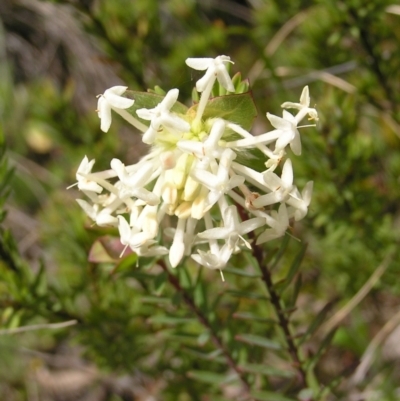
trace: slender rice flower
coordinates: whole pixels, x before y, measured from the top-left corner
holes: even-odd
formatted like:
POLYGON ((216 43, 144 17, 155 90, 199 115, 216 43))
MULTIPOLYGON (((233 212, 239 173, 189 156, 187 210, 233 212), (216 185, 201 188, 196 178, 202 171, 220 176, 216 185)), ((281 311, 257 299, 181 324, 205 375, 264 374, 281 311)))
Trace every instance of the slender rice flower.
POLYGON ((311 108, 308 87, 304 88, 299 103, 285 102, 281 107, 298 110, 296 116, 284 109, 282 117, 267 113, 267 117, 274 129, 256 137, 247 130, 255 116, 255 108, 250 94, 244 93, 240 96, 224 95, 208 106, 213 87, 217 82, 228 91, 235 94, 236 90, 226 65, 232 63, 228 55, 214 58, 187 59, 185 64, 197 70, 205 71, 205 75, 197 81, 196 88, 201 94, 200 102, 189 108, 178 102, 179 89, 172 89, 163 97, 154 94, 142 93, 134 99, 127 99, 124 86, 112 87, 99 97, 98 111, 102 130, 107 131, 111 123, 111 110, 115 111, 143 133, 142 141, 152 146, 149 153, 136 163, 128 164, 116 158, 111 161, 109 171, 92 172, 94 162, 84 156, 76 175, 78 189, 84 193, 89 200, 76 200, 94 224, 118 228, 121 243, 139 256, 162 257, 167 254, 171 266, 176 267, 188 256, 205 268, 221 270, 228 264, 231 257, 243 249, 252 249, 254 238, 259 245, 285 235, 291 220, 301 220, 307 214, 312 195, 312 181, 301 192, 296 188, 292 163, 289 158, 280 166, 289 146, 295 155, 301 154, 300 121, 308 115, 313 120, 318 118, 316 110, 311 108))

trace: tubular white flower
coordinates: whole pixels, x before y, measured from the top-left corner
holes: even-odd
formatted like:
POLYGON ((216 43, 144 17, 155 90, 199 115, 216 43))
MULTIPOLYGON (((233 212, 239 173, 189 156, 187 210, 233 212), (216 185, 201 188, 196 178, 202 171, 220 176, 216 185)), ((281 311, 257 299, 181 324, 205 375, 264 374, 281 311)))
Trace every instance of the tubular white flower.
POLYGON ((295 155, 301 155, 301 146, 300 135, 297 128, 298 123, 295 117, 284 109, 282 118, 271 114, 267 112, 267 117, 275 128, 277 128, 279 135, 278 139, 276 141, 274 153, 280 153, 289 143, 292 150, 295 155))
POLYGON ((296 187, 295 189, 286 203, 292 207, 289 210, 290 215, 294 217, 296 221, 298 221, 304 218, 308 212, 308 206, 310 205, 313 189, 313 182, 311 181, 306 184, 303 190, 301 195, 296 187))
POLYGON ((257 245, 259 245, 266 242, 283 236, 288 228, 289 224, 289 219, 287 210, 286 206, 283 202, 279 208, 278 212, 275 210, 271 212, 271 216, 266 215, 266 222, 271 228, 265 230, 257 239, 257 245))
POLYGON ((202 93, 200 101, 198 105, 196 116, 194 122, 195 127, 200 122, 208 100, 212 91, 213 86, 216 80, 226 89, 234 93, 235 89, 226 67, 226 63, 233 63, 228 56, 221 55, 214 59, 210 58, 190 58, 186 59, 186 64, 190 67, 197 70, 207 70, 205 75, 201 79, 196 82, 196 87, 197 91, 202 93))
POLYGON ((123 245, 128 246, 134 251, 146 245, 147 242, 152 239, 147 233, 141 231, 136 228, 131 228, 128 223, 123 216, 118 216, 118 220, 119 222, 118 227, 120 235, 120 240, 123 245))
POLYGON ((196 88, 198 92, 203 92, 208 87, 212 87, 216 79, 218 79, 219 83, 226 89, 231 92, 235 92, 234 86, 228 72, 226 68, 226 63, 233 63, 228 56, 221 55, 216 57, 215 59, 211 58, 190 58, 186 59, 186 64, 190 67, 196 70, 207 70, 205 75, 201 79, 196 82, 196 88))
POLYGON ((285 202, 293 188, 293 173, 291 160, 288 158, 284 165, 282 170, 282 174, 281 178, 272 172, 266 172, 264 175, 264 180, 267 187, 273 192, 261 196, 254 200, 253 206, 257 208, 263 207, 280 202, 285 202))
POLYGON ((101 121, 101 130, 106 133, 110 127, 112 119, 111 114, 111 110, 121 110, 126 109, 132 107, 134 103, 134 99, 130 99, 120 96, 126 91, 127 87, 125 86, 115 86, 106 90, 103 94, 98 96, 98 102, 97 109, 98 115, 101 121))
POLYGON ((90 191, 98 193, 102 192, 103 188, 95 182, 85 177, 90 173, 95 162, 94 159, 89 162, 88 158, 85 156, 80 165, 76 174, 76 177, 78 181, 78 189, 85 191, 90 191))
POLYGON ((171 109, 177 100, 179 93, 179 89, 173 89, 168 92, 163 100, 153 109, 147 109, 143 108, 136 111, 137 115, 142 119, 151 121, 151 122, 149 127, 142 137, 142 141, 147 144, 152 144, 154 141, 158 132, 162 126, 172 131, 175 131, 179 133, 183 132, 190 131, 190 124, 178 116, 171 113, 171 109))
POLYGON ((232 251, 236 250, 240 243, 251 249, 249 242, 243 237, 246 234, 265 224, 265 219, 260 217, 250 219, 244 222, 240 222, 238 215, 236 206, 232 205, 227 207, 224 214, 224 227, 217 227, 206 230, 198 234, 199 238, 211 240, 226 240, 228 245, 232 251))
POLYGON ((310 120, 318 121, 318 114, 315 108, 309 108, 310 102, 309 90, 308 86, 305 86, 300 97, 300 102, 298 103, 289 102, 285 102, 280 106, 283 108, 295 109, 299 110, 298 114, 296 115, 296 119, 298 123, 304 118, 307 113, 310 120))

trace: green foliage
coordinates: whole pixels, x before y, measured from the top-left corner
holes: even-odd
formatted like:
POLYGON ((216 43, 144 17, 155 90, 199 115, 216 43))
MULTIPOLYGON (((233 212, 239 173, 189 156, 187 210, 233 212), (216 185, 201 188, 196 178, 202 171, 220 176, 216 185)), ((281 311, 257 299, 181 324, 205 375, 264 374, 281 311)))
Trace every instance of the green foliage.
MULTIPOLYGON (((89 226, 75 202, 75 189, 64 189, 75 182, 76 167, 85 154, 96 159, 96 167, 107 169, 113 157, 130 160, 142 155, 138 136, 119 125, 107 134, 100 133, 95 111, 97 90, 84 106, 76 96, 83 83, 65 72, 79 62, 49 37, 47 42, 59 64, 35 70, 35 63, 20 62, 32 49, 34 37, 23 37, 23 30, 15 30, 1 11, 2 28, 0 40, 0 227, 0 331, 44 322, 55 323, 76 319, 78 324, 65 330, 46 331, 47 341, 39 341, 39 335, 20 334, 17 342, 10 334, 0 345, 0 352, 13 374, 0 371, 0 398, 22 400, 26 391, 18 346, 57 354, 60 343, 81 348, 83 357, 104 372, 133 375, 138 371, 161 381, 161 400, 236 400, 248 384, 255 400, 348 399, 345 384, 374 336, 393 314, 400 290, 399 275, 400 119, 400 71, 398 14, 388 12, 389 0, 359 1, 289 1, 229 2, 238 6, 223 10, 225 2, 168 1, 40 1, 49 13, 56 9, 71 14, 76 24, 64 33, 79 31, 101 52, 89 59, 94 71, 101 68, 115 80, 117 75, 133 90, 127 93, 136 100, 132 110, 155 107, 166 93, 162 88, 182 87, 175 111, 184 115, 196 109, 199 95, 191 96, 198 72, 189 72, 182 62, 188 57, 230 55, 236 64, 232 66, 236 94, 221 98, 225 89, 218 87, 203 117, 212 118, 223 109, 228 120, 261 133, 268 129, 267 111, 277 114, 283 100, 296 99, 307 83, 321 118, 316 127, 302 136, 303 158, 292 158, 301 187, 312 178, 315 191, 308 216, 280 241, 276 240, 261 249, 259 256, 237 254, 224 271, 225 283, 213 272, 203 270, 189 260, 173 271, 152 258, 142 259, 130 254, 120 259, 120 244, 115 243, 116 231, 89 226), (338 330, 322 334, 323 323, 361 288, 383 259, 394 250, 393 262, 369 296, 348 315, 338 330), (17 54, 15 43, 29 46, 17 54), (153 92, 137 92, 157 84, 153 92), (237 116, 236 109, 246 110, 237 116)), ((374 392, 383 400, 396 399, 399 376, 394 362, 377 357, 364 380, 350 391, 361 399, 374 392)), ((247 160, 260 171, 258 152, 238 154, 238 160, 247 160)), ((1 7, 19 2, 7 1, 1 7)))

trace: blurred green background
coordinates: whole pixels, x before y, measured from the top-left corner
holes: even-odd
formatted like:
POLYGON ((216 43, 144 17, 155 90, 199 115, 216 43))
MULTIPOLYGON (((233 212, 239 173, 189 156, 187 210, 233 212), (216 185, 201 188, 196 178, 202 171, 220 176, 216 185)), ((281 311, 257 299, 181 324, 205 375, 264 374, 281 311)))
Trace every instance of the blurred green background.
MULTIPOLYGON (((308 246, 301 268, 303 281, 293 322, 300 332, 327 303, 332 303, 331 315, 345 305, 388 257, 388 268, 362 301, 347 316, 315 370, 320 382, 327 385, 337 377, 348 378, 355 371, 366 348, 386 322, 392 321, 379 344, 379 353, 358 385, 335 387, 331 399, 399 400, 400 342, 394 336, 400 299, 399 262, 400 150, 400 6, 389 0, 281 0, 203 0, 72 0, 68 1, 0 0, 0 138, 4 138, 7 148, 0 171, 0 193, 7 202, 0 205, 8 213, 2 224, 0 275, 0 330, 31 324, 62 322, 77 319, 78 325, 58 330, 42 330, 13 335, 0 334, 0 400, 151 400, 217 400, 217 395, 236 400, 228 383, 215 392, 204 385, 216 379, 187 374, 190 370, 223 372, 227 370, 217 361, 202 360, 194 348, 207 343, 207 335, 182 307, 181 300, 158 270, 145 266, 136 271, 127 264, 111 275, 113 264, 87 262, 92 242, 109 231, 91 226, 74 200, 79 194, 75 188, 65 189, 75 182, 75 172, 84 155, 96 160, 96 170, 106 169, 113 156, 132 163, 147 151, 138 134, 117 117, 107 135, 100 131, 96 108, 96 96, 111 86, 123 83, 135 91, 160 86, 164 89, 179 88, 181 101, 190 104, 191 90, 199 75, 184 64, 186 57, 214 57, 225 53, 235 62, 231 70, 249 78, 259 115, 252 131, 258 135, 270 129, 265 113, 280 114, 283 101, 297 101, 304 86, 309 84, 312 104, 317 108, 320 118, 317 127, 302 131, 303 157, 292 158, 298 187, 313 179, 315 192, 308 216, 292 232, 308 246), (166 314, 190 319, 172 323, 165 320, 166 314), (6 180, 6 159, 14 172, 11 180, 6 180)), ((252 279, 228 274, 225 285, 206 272, 201 287, 189 282, 197 276, 196 266, 188 266, 188 288, 200 288, 195 301, 203 306, 237 359, 257 360, 257 350, 233 345, 232 332, 270 333, 258 321, 229 321, 232 311, 269 313, 256 299, 213 297, 225 291, 257 292, 259 285, 252 279)), ((293 240, 274 274, 281 277, 300 245, 293 240)), ((281 381, 268 378, 261 387, 284 394, 281 381)), ((304 345, 304 358, 314 354, 318 336, 304 345)), ((268 244, 272 251, 279 246, 279 241, 268 244)), ((238 257, 236 267, 246 263, 238 257)), ((213 351, 208 343, 203 351, 213 351)), ((271 359, 279 368, 280 360, 271 359)))

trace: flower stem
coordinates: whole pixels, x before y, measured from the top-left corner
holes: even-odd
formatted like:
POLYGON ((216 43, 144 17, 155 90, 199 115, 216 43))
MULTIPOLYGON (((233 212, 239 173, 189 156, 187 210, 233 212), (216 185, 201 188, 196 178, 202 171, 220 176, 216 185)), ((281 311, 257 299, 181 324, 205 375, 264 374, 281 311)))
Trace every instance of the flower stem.
POLYGON ((196 113, 196 114, 195 118, 193 122, 194 124, 198 124, 200 122, 207 104, 209 98, 211 94, 213 83, 208 85, 204 91, 202 92, 196 113))
POLYGON ((254 244, 252 246, 253 250, 253 254, 258 263, 262 276, 262 280, 265 284, 270 296, 270 300, 277 316, 279 325, 283 331, 288 350, 294 366, 297 370, 300 383, 302 387, 307 387, 307 374, 305 369, 301 360, 299 348, 297 347, 290 329, 290 324, 287 312, 282 305, 281 298, 274 286, 271 273, 268 267, 264 262, 264 253, 262 247, 254 244))
POLYGON ((169 283, 181 294, 184 301, 189 308, 197 317, 200 323, 209 331, 211 340, 216 348, 220 350, 225 358, 229 367, 236 372, 241 383, 243 392, 247 400, 252 400, 250 393, 251 388, 247 380, 244 376, 242 371, 239 367, 229 351, 226 347, 208 319, 199 308, 198 308, 190 294, 182 287, 177 277, 171 273, 163 260, 160 260, 158 263, 167 274, 169 283))

